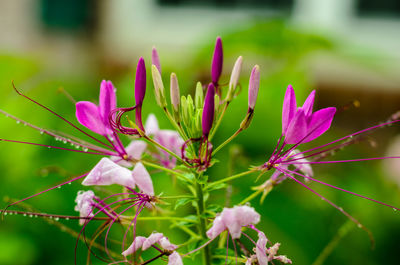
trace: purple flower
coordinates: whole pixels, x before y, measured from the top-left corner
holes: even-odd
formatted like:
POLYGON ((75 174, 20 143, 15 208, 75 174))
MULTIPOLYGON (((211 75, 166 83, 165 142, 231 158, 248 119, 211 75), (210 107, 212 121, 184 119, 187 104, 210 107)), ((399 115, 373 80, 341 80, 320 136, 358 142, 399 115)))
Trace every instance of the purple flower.
POLYGON ((289 85, 286 91, 282 112, 282 132, 285 137, 285 144, 292 144, 305 143, 315 139, 329 129, 335 113, 337 108, 331 107, 326 108, 313 112, 312 110, 314 102, 315 90, 311 92, 302 107, 297 107, 295 95, 294 91, 291 85, 289 85))
POLYGON ((99 106, 98 106, 91 102, 87 101, 80 101, 76 103, 76 116, 79 122, 90 130, 94 132, 104 136, 111 135, 113 131, 112 132, 111 126, 109 120, 109 115, 112 110, 116 108, 116 100, 115 89, 112 83, 108 81, 103 80, 101 84, 100 89, 99 106))
POLYGON ((169 255, 168 260, 168 265, 183 265, 182 259, 178 252, 174 251, 175 252, 171 252, 173 253, 169 255))
POLYGON ((212 127, 214 119, 215 105, 214 106, 215 94, 215 88, 214 86, 211 82, 208 87, 206 95, 203 109, 202 120, 202 126, 203 136, 208 137, 210 131, 212 127))
POLYGON ((223 232, 223 231, 228 230, 232 238, 235 239, 239 238, 241 235, 241 231, 242 227, 251 225, 256 224, 260 221, 260 215, 256 212, 255 212, 254 208, 247 206, 234 206, 234 208, 224 208, 220 215, 215 218, 212 226, 206 233, 209 238, 213 239, 223 232))
POLYGON ((215 47, 212 60, 211 71, 212 83, 216 86, 218 86, 218 82, 222 72, 223 62, 223 54, 222 41, 220 37, 217 37, 215 45, 215 47))

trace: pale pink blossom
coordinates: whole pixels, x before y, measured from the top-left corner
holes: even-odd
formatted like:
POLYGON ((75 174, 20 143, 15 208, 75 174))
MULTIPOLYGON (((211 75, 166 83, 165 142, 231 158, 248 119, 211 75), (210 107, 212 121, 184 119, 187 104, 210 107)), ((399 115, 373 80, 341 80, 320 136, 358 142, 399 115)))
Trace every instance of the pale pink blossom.
POLYGON ((224 208, 220 215, 215 218, 212 226, 207 232, 207 236, 211 239, 215 238, 225 230, 227 229, 232 238, 235 239, 239 238, 241 235, 241 228, 248 225, 257 224, 260 220, 260 215, 256 212, 255 212, 254 208, 247 206, 236 206, 233 208, 224 208))
MULTIPOLYGON (((92 213, 94 205, 96 204, 94 201, 95 196, 93 191, 89 190, 90 191, 78 191, 77 198, 76 196, 75 202, 77 203, 75 207, 75 211, 77 211, 80 213, 80 217, 93 217, 93 213, 92 213)), ((82 225, 84 224, 86 220, 84 219, 80 219, 80 224, 82 225)))
POLYGON ((166 237, 161 233, 154 232, 147 238, 139 236, 137 236, 133 242, 122 254, 123 256, 127 256, 132 254, 135 252, 139 249, 145 250, 149 248, 153 245, 155 244, 159 244, 164 250, 170 251, 174 251, 177 247, 176 245, 170 243, 170 242, 167 237, 166 237))
POLYGON ((168 265, 183 265, 182 259, 180 255, 175 251, 173 253, 169 255, 168 260, 168 265))

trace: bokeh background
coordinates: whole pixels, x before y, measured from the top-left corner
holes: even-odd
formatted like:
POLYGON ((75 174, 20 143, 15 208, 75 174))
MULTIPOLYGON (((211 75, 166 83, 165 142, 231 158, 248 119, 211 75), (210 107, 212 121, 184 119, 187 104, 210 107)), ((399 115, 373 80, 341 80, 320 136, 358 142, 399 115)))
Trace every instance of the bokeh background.
MULTIPOLYGON (((182 91, 193 95, 196 81, 208 82, 213 47, 216 36, 222 36, 225 56, 222 82, 228 82, 231 68, 238 55, 244 56, 241 82, 244 91, 233 103, 215 139, 215 144, 220 143, 236 130, 247 109, 247 87, 250 70, 255 63, 261 66, 261 84, 255 117, 250 128, 234 141, 233 145, 218 154, 219 163, 210 173, 210 179, 226 177, 231 172, 239 172, 251 165, 258 165, 266 161, 280 134, 281 107, 285 89, 289 83, 294 86, 300 103, 313 88, 317 90, 316 108, 331 106, 342 108, 354 100, 360 101, 360 108, 351 107, 338 113, 330 131, 308 146, 321 144, 383 121, 400 108, 400 2, 396 0, 258 0, 121 0, 117 1, 71 0, 5 0, 0 2, 0 108, 14 115, 39 126, 78 135, 75 131, 54 116, 17 95, 12 89, 11 80, 27 94, 70 120, 74 120, 74 106, 65 94, 65 90, 76 100, 97 100, 100 80, 111 79, 118 90, 119 106, 133 105, 133 86, 135 66, 139 56, 143 56, 149 66, 152 45, 156 46, 160 55, 164 80, 168 80, 171 71, 177 73, 182 91)), ((317 258, 328 244, 337 238, 336 245, 322 264, 397 264, 400 250, 400 215, 391 209, 315 183, 310 185, 344 208, 371 230, 377 243, 373 250, 366 232, 346 224, 347 219, 331 206, 297 184, 287 181, 272 192, 262 205, 255 199, 252 204, 263 216, 259 226, 271 241, 282 243, 280 253, 288 256, 297 264, 321 264, 317 258)), ((5 207, 9 200, 27 196, 91 169, 99 157, 2 142, 0 153, 0 207, 5 207)), ((75 240, 70 234, 44 220, 20 216, 7 216, 0 224, 0 265, 72 264, 75 240)), ((344 164, 315 166, 313 171, 318 179, 400 207, 398 161, 376 161, 344 164)), ((389 152, 400 156, 400 147, 395 138, 400 136, 399 126, 395 125, 370 135, 362 142, 336 154, 335 159, 381 156, 389 152)), ((26 202, 39 211, 74 215, 74 199, 81 184, 75 183, 26 202)), ((62 144, 6 117, 0 117, 0 138, 58 145, 62 144)), ((233 196, 230 202, 225 202, 225 191, 211 193, 213 201, 231 206, 252 193, 248 188, 261 183, 262 179, 255 183, 255 176, 233 182, 233 196)), ((150 78, 143 113, 156 113, 163 129, 169 126, 155 102, 150 78)), ((155 174, 154 180, 157 192, 164 191, 171 181, 155 174)), ((143 234, 149 233, 163 223, 143 224, 143 234)), ((85 247, 81 245, 77 258, 84 264, 85 247)), ((59 221, 75 230, 80 228, 74 221, 59 221)), ((176 233, 168 235, 182 243, 183 236, 176 233)), ((190 207, 181 209, 183 215, 190 207)))

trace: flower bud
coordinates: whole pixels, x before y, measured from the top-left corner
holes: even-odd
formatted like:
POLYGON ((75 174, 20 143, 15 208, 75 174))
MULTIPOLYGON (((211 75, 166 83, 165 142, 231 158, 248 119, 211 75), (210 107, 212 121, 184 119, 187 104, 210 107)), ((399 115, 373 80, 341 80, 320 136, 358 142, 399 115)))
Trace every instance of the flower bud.
POLYGON ((226 98, 227 103, 228 102, 232 101, 233 97, 235 93, 238 82, 240 75, 242 64, 242 56, 239 56, 235 63, 231 73, 228 91, 226 98))
POLYGON ((208 87, 206 95, 203 109, 202 120, 202 124, 203 136, 208 136, 213 124, 214 118, 215 107, 214 102, 215 98, 215 88, 214 86, 211 82, 208 87))
POLYGON ((215 47, 213 56, 212 60, 211 71, 212 82, 216 87, 218 84, 218 82, 222 72, 223 60, 223 56, 222 41, 220 37, 217 37, 215 47))
POLYGON ((203 107, 204 99, 202 84, 199 82, 197 82, 195 94, 195 105, 197 109, 201 109, 203 107))
POLYGON ((178 112, 179 110, 180 98, 180 94, 178 82, 177 77, 175 73, 171 73, 170 80, 170 93, 171 101, 173 108, 174 112, 178 112))
POLYGON ((155 65, 153 63, 152 68, 152 74, 153 82, 155 90, 155 95, 157 103, 160 107, 164 108, 168 105, 167 104, 164 91, 165 91, 161 75, 159 71, 155 65))
POLYGON ((158 53, 155 47, 153 47, 152 51, 152 55, 151 60, 152 58, 152 64, 156 66, 160 74, 161 74, 161 67, 158 53))
POLYGON ((142 105, 146 90, 146 72, 144 59, 140 56, 137 66, 135 82, 135 97, 136 105, 140 106, 142 105))
POLYGON ((254 110, 255 105, 258 94, 259 87, 260 81, 260 72, 259 67, 257 64, 252 70, 249 82, 248 99, 248 108, 254 110))
POLYGON ((182 96, 181 99, 181 115, 183 123, 187 126, 187 123, 188 125, 190 119, 189 116, 188 111, 188 107, 187 100, 185 96, 182 96))

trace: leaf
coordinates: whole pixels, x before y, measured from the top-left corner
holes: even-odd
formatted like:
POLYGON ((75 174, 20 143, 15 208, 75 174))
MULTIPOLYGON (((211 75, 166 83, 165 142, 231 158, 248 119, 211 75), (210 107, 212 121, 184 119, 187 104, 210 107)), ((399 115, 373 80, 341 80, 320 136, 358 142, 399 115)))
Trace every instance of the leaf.
POLYGON ((207 184, 208 179, 208 175, 201 174, 197 179, 197 182, 200 184, 205 184, 203 185, 207 184))
POLYGON ((212 182, 209 186, 208 184, 205 189, 208 191, 210 191, 226 188, 227 186, 227 184, 225 183, 221 183, 214 185, 212 185, 212 182))
POLYGON ((175 210, 180 207, 185 205, 194 200, 194 198, 183 198, 176 200, 175 207, 174 205, 174 210, 175 210))

